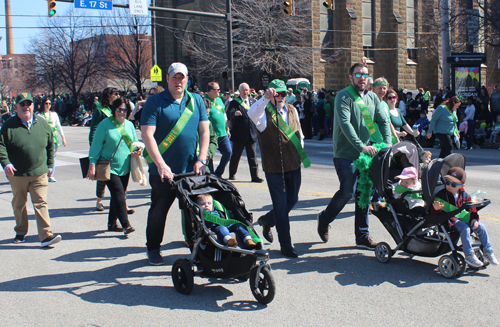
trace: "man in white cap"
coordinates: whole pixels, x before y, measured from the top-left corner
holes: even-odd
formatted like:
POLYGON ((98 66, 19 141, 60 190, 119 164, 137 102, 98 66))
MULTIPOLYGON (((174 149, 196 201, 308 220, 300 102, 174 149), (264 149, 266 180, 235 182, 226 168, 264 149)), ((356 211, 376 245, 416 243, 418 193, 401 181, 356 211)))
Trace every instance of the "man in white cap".
POLYGON ((293 95, 293 90, 292 88, 288 88, 287 93, 287 95, 285 99, 285 103, 294 105, 293 104, 296 100, 296 98, 294 94, 293 95))
POLYGON ((149 167, 151 191, 151 205, 148 215, 146 234, 147 244, 147 254, 151 265, 163 265, 163 260, 160 250, 164 232, 167 214, 176 197, 176 190, 170 182, 175 174, 183 173, 192 171, 199 175, 205 174, 205 167, 208 159, 209 129, 207 114, 204 102, 200 95, 187 92, 188 72, 187 67, 181 63, 174 63, 169 67, 166 79, 167 83, 167 89, 150 97, 145 104, 141 118, 142 139, 146 146, 145 158, 150 162, 149 167), (199 153, 197 156, 197 134, 199 134, 199 153))

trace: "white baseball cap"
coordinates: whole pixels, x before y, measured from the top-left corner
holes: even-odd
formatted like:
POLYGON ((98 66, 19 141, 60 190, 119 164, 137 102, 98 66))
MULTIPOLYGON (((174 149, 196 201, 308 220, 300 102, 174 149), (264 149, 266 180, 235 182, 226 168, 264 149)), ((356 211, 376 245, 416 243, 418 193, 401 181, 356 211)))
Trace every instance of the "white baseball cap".
POLYGON ((188 76, 188 71, 187 67, 183 64, 179 62, 176 62, 171 64, 168 70, 168 74, 171 76, 175 76, 178 73, 180 73, 184 75, 184 76, 188 76))

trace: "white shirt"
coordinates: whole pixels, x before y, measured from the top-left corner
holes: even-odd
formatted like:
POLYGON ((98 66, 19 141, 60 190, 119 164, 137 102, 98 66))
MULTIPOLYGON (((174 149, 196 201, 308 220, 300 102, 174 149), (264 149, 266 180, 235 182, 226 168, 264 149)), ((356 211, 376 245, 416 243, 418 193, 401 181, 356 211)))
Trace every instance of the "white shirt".
MULTIPOLYGON (((466 118, 465 116, 464 120, 474 120, 475 111, 475 107, 474 105, 470 105, 466 107, 465 112, 466 118)), ((473 129, 473 126, 472 127, 473 129)))
POLYGON ((401 100, 399 103, 399 109, 402 115, 405 116, 406 116, 406 106, 405 102, 401 100))
MULTIPOLYGON (((255 123, 256 127, 259 132, 263 132, 267 127, 267 121, 266 117, 265 112, 266 107, 270 100, 263 97, 253 104, 249 109, 248 114, 251 120, 255 123)), ((285 105, 282 109, 276 110, 281 116, 288 125, 289 120, 288 117, 288 109, 285 105)), ((299 129, 301 144, 304 148, 304 143, 303 141, 304 137, 302 133, 301 129, 299 129)), ((296 114, 296 122, 300 127, 300 122, 296 114)))

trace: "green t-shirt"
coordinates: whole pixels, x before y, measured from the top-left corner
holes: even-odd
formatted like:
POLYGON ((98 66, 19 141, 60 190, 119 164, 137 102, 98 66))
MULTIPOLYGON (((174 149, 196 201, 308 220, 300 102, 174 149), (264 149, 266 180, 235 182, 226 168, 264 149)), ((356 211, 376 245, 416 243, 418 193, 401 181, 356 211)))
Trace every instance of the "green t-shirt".
POLYGON ((209 120, 211 123, 214 130, 218 137, 223 137, 227 135, 226 124, 226 120, 225 107, 221 99, 218 96, 213 102, 209 97, 205 97, 210 100, 212 104, 210 111, 209 120))

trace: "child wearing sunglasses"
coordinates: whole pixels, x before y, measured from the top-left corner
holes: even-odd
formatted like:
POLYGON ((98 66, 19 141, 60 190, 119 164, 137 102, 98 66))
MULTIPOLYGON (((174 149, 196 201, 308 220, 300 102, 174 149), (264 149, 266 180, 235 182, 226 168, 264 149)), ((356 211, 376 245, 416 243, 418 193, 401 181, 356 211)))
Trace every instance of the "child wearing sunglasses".
MULTIPOLYGON (((466 263, 473 267, 480 267, 484 264, 477 258, 471 245, 471 228, 479 238, 483 247, 484 258, 493 265, 500 264, 494 255, 485 226, 479 221, 479 217, 476 209, 472 208, 466 211, 463 211, 456 216, 450 219, 450 224, 456 228, 460 233, 461 240, 466 263)), ((446 210, 450 211, 455 210, 461 206, 465 202, 471 201, 470 195, 464 190, 466 178, 466 173, 461 167, 452 167, 444 177, 445 181, 445 188, 436 194, 436 198, 431 209, 431 214, 440 214, 446 210), (453 205, 449 210, 444 207, 449 204, 453 205)))

